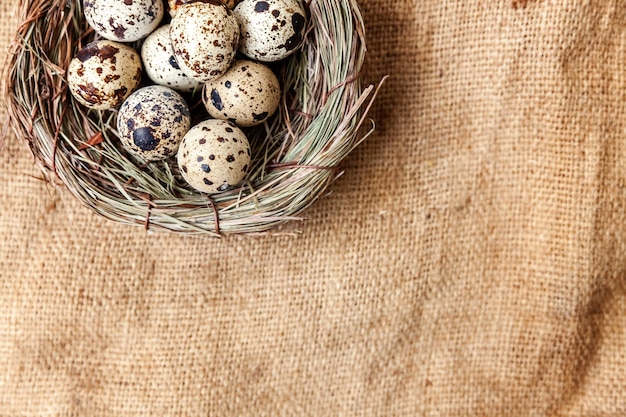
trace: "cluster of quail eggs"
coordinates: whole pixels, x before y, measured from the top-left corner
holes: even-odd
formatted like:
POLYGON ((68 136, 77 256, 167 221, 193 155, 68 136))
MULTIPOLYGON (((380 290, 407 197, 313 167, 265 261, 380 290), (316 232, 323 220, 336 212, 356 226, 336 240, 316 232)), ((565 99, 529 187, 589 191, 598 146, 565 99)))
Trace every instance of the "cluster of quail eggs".
POLYGON ((176 157, 182 177, 196 190, 210 194, 225 191, 239 184, 247 175, 251 160, 250 145, 242 129, 262 124, 277 111, 281 94, 281 87, 275 73, 265 64, 282 60, 294 52, 301 44, 306 23, 304 10, 299 0, 168 0, 166 5, 162 0, 83 0, 83 8, 86 21, 100 37, 79 50, 69 65, 67 77, 70 91, 77 101, 88 108, 103 110, 117 108, 117 130, 121 145, 130 153, 146 162, 176 157), (193 126, 190 108, 183 96, 199 92, 209 117, 193 126), (151 82, 143 87, 144 73, 151 82), (171 18, 166 17, 166 8, 171 18))

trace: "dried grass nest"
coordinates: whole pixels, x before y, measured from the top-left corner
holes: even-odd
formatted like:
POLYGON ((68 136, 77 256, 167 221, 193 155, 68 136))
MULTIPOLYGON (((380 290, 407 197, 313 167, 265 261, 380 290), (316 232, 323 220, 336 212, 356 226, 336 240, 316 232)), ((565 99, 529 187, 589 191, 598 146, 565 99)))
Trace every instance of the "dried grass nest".
POLYGON ((85 23, 80 0, 20 0, 20 23, 9 57, 5 84, 9 115, 16 134, 27 141, 34 156, 48 180, 55 182, 57 178, 82 203, 100 215, 118 222, 143 225, 151 230, 164 230, 187 235, 216 236, 223 234, 268 232, 289 221, 299 219, 301 212, 317 200, 340 174, 339 164, 374 129, 360 130, 378 89, 373 86, 361 88, 361 74, 365 53, 363 21, 355 0, 310 0, 305 4, 309 17, 303 48, 284 62, 278 71, 284 90, 278 114, 260 127, 247 132, 252 148, 253 161, 248 178, 236 189, 209 197, 190 189, 181 178, 175 161, 144 163, 126 154, 118 144, 115 128, 116 111, 90 111, 75 102, 68 91, 65 77, 68 64, 79 47, 94 39, 94 34, 85 23))

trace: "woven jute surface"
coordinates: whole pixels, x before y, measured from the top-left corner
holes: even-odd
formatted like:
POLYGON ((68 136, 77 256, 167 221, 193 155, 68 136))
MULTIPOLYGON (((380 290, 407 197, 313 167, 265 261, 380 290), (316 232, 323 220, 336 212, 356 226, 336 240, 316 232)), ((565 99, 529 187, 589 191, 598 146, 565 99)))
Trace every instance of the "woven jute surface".
MULTIPOLYGON (((377 132, 346 160, 346 174, 332 187, 333 193, 313 205, 295 236, 241 237, 203 240, 151 233, 105 221, 81 206, 67 192, 44 183, 25 144, 11 135, 5 141, 0 160, 0 416, 369 416, 626 416, 626 10, 621 1, 539 0, 456 1, 452 0, 361 0, 368 36, 367 81, 391 74, 370 115, 376 120, 377 132)), ((16 24, 13 0, 0 0, 0 49, 4 55, 16 24)))

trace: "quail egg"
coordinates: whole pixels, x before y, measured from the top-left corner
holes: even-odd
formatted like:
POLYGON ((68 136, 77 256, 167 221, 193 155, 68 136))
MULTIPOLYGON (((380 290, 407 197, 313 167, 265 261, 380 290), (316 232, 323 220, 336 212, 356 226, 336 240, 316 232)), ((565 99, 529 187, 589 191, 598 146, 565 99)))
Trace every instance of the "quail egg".
POLYGON ((133 42, 148 36, 159 24, 164 14, 164 7, 163 0, 84 0, 83 5, 85 18, 89 25, 103 38, 120 42, 133 42))
POLYGON ((207 82, 222 75, 229 67, 235 56, 239 39, 239 27, 232 11, 222 4, 196 2, 181 5, 172 19, 170 25, 170 36, 175 58, 181 69, 186 75, 201 82, 207 82))
POLYGON ((170 25, 163 25, 147 37, 143 43, 141 50, 141 54, 145 70, 148 76, 154 83, 166 86, 178 91, 185 92, 190 92, 200 88, 200 83, 184 74, 181 70, 174 56, 169 36, 170 25))
POLYGON ((184 137, 177 154, 177 160, 182 176, 192 187, 201 192, 211 194, 225 191, 239 184, 245 177, 248 171, 251 159, 250 154, 250 145, 244 133, 236 126, 230 122, 223 120, 211 119, 200 123, 191 128, 184 137))
POLYGON ((139 87, 142 77, 142 71, 141 58, 135 50, 126 45, 106 40, 101 40, 88 44, 79 51, 69 64, 67 78, 70 92, 78 102, 90 108, 100 110, 113 108, 119 105, 135 90, 139 87))
POLYGON ((162 160, 176 154, 182 139, 190 127, 190 114, 189 109, 183 98, 175 91, 166 87, 153 85, 141 88, 128 97, 119 110, 117 118, 117 128, 119 137, 124 148, 132 154, 148 161, 162 160))
POLYGON ((263 64, 246 60, 235 61, 235 62, 223 76, 204 85, 203 94, 203 101, 209 114, 215 118, 230 120, 239 126, 246 127, 257 125, 262 123, 275 112, 278 107, 281 94, 280 84, 272 70, 263 64))
POLYGON ((305 13, 298 0, 243 0, 235 7, 234 12, 240 26, 240 38, 239 51, 252 59, 265 62, 274 62, 285 58, 294 52, 302 43, 306 22, 305 13))

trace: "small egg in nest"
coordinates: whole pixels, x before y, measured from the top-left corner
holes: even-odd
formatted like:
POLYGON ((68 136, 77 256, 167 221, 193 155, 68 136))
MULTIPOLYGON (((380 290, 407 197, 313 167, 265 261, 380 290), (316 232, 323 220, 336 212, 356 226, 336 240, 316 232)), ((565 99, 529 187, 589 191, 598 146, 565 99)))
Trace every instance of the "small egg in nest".
POLYGON ((89 108, 100 110, 110 109, 118 106, 135 90, 139 87, 142 77, 142 71, 141 58, 135 50, 126 45, 106 40, 100 40, 85 45, 70 62, 67 75, 69 90, 77 101, 89 108))
POLYGON ((258 125, 262 123, 275 113, 278 107, 281 94, 281 89, 278 79, 271 69, 260 63, 247 60, 240 60, 235 62, 223 76, 204 85, 203 94, 203 100, 205 107, 210 115, 216 118, 229 120, 242 127, 248 127, 258 125))
POLYGON ((296 51, 302 43, 306 24, 306 15, 298 0, 242 0, 234 9, 235 16, 240 26, 240 38, 239 51, 250 58, 264 62, 272 62, 284 59, 296 51))
POLYGON ((106 39, 121 42, 134 42, 147 36, 158 26, 164 15, 165 8, 162 0, 83 0, 83 6, 84 14, 87 22, 99 35, 106 39))
POLYGON ((201 82, 206 82, 218 77, 225 73, 235 57, 239 40, 239 26, 231 10, 223 4, 195 2, 181 5, 170 23, 170 37, 175 57, 182 71, 188 76, 201 82))
POLYGON ((153 161, 165 159, 176 154, 182 139, 189 129, 191 121, 189 108, 180 94, 167 87, 154 85, 141 88, 127 98, 120 108, 117 117, 117 125, 118 135, 123 147, 130 153, 147 161, 153 161))
POLYGON ((224 120, 211 119, 202 122, 192 127, 183 139, 177 154, 177 161, 183 177, 192 187, 201 192, 211 194, 226 191, 240 183, 244 179, 248 172, 251 160, 251 152, 248 140, 244 133, 231 122, 224 120))

